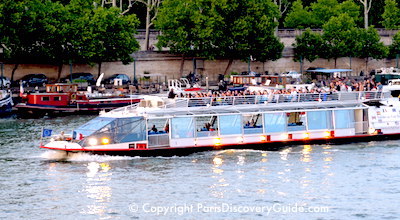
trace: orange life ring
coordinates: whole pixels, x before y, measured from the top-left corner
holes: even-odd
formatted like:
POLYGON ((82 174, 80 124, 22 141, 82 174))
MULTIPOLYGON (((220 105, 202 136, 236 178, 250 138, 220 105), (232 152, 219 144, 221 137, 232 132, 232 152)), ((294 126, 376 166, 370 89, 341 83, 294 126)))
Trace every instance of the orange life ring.
POLYGON ((76 94, 72 94, 71 96, 71 100, 76 100, 76 94))

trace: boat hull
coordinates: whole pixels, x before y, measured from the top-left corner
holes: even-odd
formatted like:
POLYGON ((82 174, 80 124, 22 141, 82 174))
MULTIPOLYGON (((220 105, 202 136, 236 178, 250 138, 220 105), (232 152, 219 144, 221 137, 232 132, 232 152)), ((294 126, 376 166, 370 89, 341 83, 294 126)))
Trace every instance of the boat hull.
POLYGON ((297 140, 280 141, 257 143, 233 145, 215 146, 208 146, 194 147, 192 146, 176 148, 143 149, 129 149, 109 150, 105 149, 99 150, 87 150, 83 148, 79 150, 73 150, 52 148, 44 146, 41 146, 41 148, 66 152, 73 153, 87 153, 100 155, 123 156, 139 156, 143 157, 158 156, 184 156, 199 152, 219 150, 237 149, 249 149, 267 151, 275 151, 283 149, 290 146, 294 146, 313 144, 345 144, 359 142, 379 141, 400 139, 400 132, 395 134, 364 135, 341 137, 333 138, 297 140))
POLYGON ((106 111, 136 103, 140 101, 140 99, 134 99, 126 102, 110 103, 91 104, 69 105, 63 106, 45 105, 29 104, 23 103, 17 104, 16 107, 18 110, 19 115, 41 115, 59 113, 81 113, 98 114, 99 111, 106 110, 106 111))

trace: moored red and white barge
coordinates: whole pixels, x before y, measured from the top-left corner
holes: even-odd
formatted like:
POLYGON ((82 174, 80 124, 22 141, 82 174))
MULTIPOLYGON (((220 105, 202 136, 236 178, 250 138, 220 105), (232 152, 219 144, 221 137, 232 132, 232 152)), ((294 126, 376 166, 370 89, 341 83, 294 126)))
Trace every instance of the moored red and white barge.
POLYGON ((323 94, 307 94, 205 98, 179 99, 167 99, 149 96, 136 105, 117 109, 101 115, 78 128, 68 137, 59 140, 55 137, 41 148, 70 152, 87 152, 99 154, 122 155, 170 155, 214 149, 235 148, 253 148, 267 150, 275 149, 287 144, 310 143, 320 142, 325 143, 348 141, 366 141, 400 136, 400 103, 398 98, 389 98, 387 93, 375 92, 354 92, 323 94))

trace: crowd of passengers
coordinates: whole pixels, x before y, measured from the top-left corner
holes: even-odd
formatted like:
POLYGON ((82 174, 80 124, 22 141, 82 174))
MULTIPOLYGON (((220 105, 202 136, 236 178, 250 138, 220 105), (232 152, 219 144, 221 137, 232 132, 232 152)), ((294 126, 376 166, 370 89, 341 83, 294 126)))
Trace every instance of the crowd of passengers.
POLYGON ((170 91, 169 98, 194 98, 217 97, 238 96, 261 95, 265 95, 288 94, 295 95, 301 93, 309 93, 313 94, 326 93, 349 92, 364 91, 381 91, 383 86, 380 82, 375 83, 374 79, 367 78, 361 81, 353 80, 346 78, 337 78, 327 81, 313 82, 311 88, 304 88, 306 87, 296 88, 294 85, 292 89, 268 89, 260 91, 252 91, 248 90, 238 91, 222 90, 216 91, 200 92, 190 93, 182 94, 184 93, 176 94, 172 91, 170 91))

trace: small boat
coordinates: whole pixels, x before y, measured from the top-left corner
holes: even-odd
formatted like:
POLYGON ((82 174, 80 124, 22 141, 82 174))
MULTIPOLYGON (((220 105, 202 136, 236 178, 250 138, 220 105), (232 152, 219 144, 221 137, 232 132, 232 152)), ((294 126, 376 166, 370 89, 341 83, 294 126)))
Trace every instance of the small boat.
POLYGON ((10 92, 6 90, 0 90, 0 117, 8 116, 11 113, 13 104, 12 96, 10 92))
POLYGON ((41 148, 67 152, 85 152, 97 154, 150 156, 155 155, 178 155, 207 150, 231 148, 249 148, 265 150, 272 150, 289 144, 314 143, 326 143, 364 141, 400 136, 400 104, 399 100, 379 91, 366 92, 349 92, 326 94, 316 94, 306 93, 293 95, 257 96, 231 96, 221 97, 164 99, 160 97, 147 96, 139 103, 107 112, 75 129, 68 135, 62 137, 55 135, 45 144, 41 144, 41 148))
POLYGON ((390 92, 390 94, 394 97, 399 97, 400 95, 400 79, 390 79, 392 80, 388 80, 388 85, 384 85, 382 88, 382 91, 385 92, 390 92))
POLYGON ((16 105, 19 115, 24 116, 31 115, 42 116, 48 113, 50 114, 62 112, 67 113, 97 113, 100 111, 105 110, 106 111, 140 102, 140 98, 137 96, 118 95, 95 93, 90 93, 78 91, 78 84, 48 84, 46 87, 46 92, 21 93, 22 102, 16 105))

